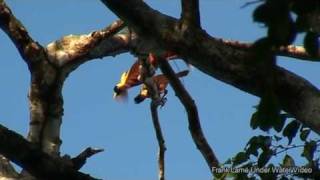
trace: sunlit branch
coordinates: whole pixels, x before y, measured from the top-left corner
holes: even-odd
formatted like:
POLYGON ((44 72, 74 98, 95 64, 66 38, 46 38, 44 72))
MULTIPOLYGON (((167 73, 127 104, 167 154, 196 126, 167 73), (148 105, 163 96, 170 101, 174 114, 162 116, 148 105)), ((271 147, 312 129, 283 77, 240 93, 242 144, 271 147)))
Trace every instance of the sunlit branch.
POLYGON ((102 58, 106 56, 114 55, 118 53, 124 52, 128 50, 128 46, 131 40, 128 34, 116 34, 126 26, 121 20, 117 20, 105 28, 88 34, 78 35, 69 35, 62 37, 62 38, 47 45, 46 51, 47 51, 50 62, 54 64, 58 67, 64 67, 68 66, 70 69, 74 70, 74 68, 90 60, 97 58, 102 58))

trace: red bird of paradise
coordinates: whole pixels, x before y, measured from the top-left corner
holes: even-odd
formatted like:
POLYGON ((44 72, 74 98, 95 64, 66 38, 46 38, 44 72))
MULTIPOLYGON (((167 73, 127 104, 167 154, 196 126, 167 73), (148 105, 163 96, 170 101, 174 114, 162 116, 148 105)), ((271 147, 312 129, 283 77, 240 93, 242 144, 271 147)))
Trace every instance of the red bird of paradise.
POLYGON ((121 76, 120 81, 114 88, 114 95, 113 97, 118 100, 125 99, 127 96, 127 90, 132 87, 142 84, 142 83, 138 78, 139 74, 140 76, 139 69, 140 64, 138 59, 131 67, 128 71, 124 72, 121 76))
MULTIPOLYGON (((131 67, 129 70, 123 73, 122 74, 119 82, 114 88, 114 93, 113 97, 118 100, 122 100, 127 98, 128 92, 127 92, 129 88, 142 84, 142 82, 139 78, 140 73, 139 68, 140 64, 138 59, 131 67)), ((148 59, 149 63, 153 65, 156 69, 157 65, 157 59, 151 52, 148 57, 148 59)), ((169 59, 167 60, 175 59, 173 58, 177 56, 175 54, 171 52, 167 52, 164 58, 169 59)))
MULTIPOLYGON (((154 82, 157 86, 158 90, 160 94, 164 94, 164 97, 167 93, 167 91, 166 89, 169 83, 169 80, 165 77, 166 76, 162 74, 152 77, 152 78, 154 82)), ((144 83, 141 88, 140 92, 134 99, 135 103, 138 104, 144 101, 145 99, 150 97, 150 95, 148 91, 147 87, 144 83)), ((178 73, 176 73, 176 75, 178 78, 183 77, 189 74, 189 70, 185 70, 178 73)))

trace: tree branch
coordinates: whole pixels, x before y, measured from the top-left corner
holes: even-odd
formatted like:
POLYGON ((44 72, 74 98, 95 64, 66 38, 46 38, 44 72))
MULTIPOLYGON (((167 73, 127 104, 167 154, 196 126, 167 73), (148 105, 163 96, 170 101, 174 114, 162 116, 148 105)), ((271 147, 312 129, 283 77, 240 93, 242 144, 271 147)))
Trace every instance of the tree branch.
POLYGON ((19 20, 15 18, 8 6, 1 0, 0 3, 0 28, 8 35, 19 51, 21 56, 28 65, 31 75, 31 86, 29 94, 30 110, 30 130, 27 138, 32 142, 36 143, 47 152, 58 154, 60 143, 59 135, 60 131, 61 118, 63 113, 61 89, 62 87, 62 83, 65 77, 61 77, 57 69, 48 61, 46 52, 43 47, 33 40, 29 35, 26 29, 19 20))
POLYGON ((202 130, 198 114, 197 107, 194 101, 190 95, 176 76, 174 72, 167 61, 164 59, 159 59, 160 68, 163 73, 168 78, 171 85, 174 90, 176 95, 179 99, 183 105, 188 115, 189 129, 193 139, 197 147, 204 157, 211 172, 212 168, 216 168, 219 167, 219 162, 207 141, 202 131, 202 130))
POLYGON ((159 176, 159 180, 165 180, 165 153, 166 149, 165 142, 164 138, 162 134, 161 126, 159 121, 157 109, 159 104, 156 101, 152 100, 150 104, 150 108, 152 117, 153 125, 155 130, 159 148, 158 157, 159 176))
POLYGON ((10 160, 26 170, 36 177, 41 179, 54 180, 60 179, 61 180, 94 180, 95 178, 89 176, 89 175, 78 172, 62 159, 57 156, 51 156, 41 151, 39 147, 26 141, 22 136, 14 132, 9 130, 0 124, 0 144, 3 146, 0 146, 0 154, 2 154, 10 160))
MULTIPOLYGON (((81 39, 85 44, 78 49, 78 54, 66 60, 72 60, 76 59, 77 61, 72 61, 67 63, 63 62, 63 53, 61 58, 52 58, 52 54, 56 54, 61 55, 61 50, 56 52, 49 48, 45 49, 30 37, 26 29, 14 16, 9 8, 3 0, 0 0, 0 28, 4 30, 19 50, 20 54, 28 65, 31 73, 31 85, 29 94, 30 110, 30 128, 28 136, 28 140, 35 144, 45 152, 51 155, 58 156, 61 143, 60 134, 60 127, 62 122, 63 110, 63 105, 62 88, 64 81, 70 72, 83 62, 92 57, 92 51, 94 55, 98 55, 107 51, 101 51, 100 43, 101 45, 107 42, 104 40, 115 34, 124 27, 124 23, 121 21, 117 21, 107 28, 97 32, 91 33, 88 41, 83 41, 87 38, 81 39)), ((110 42, 114 42, 118 39, 123 39, 121 35, 118 35, 118 37, 114 37, 110 42)), ((108 49, 110 55, 112 50, 116 50, 123 49, 123 44, 118 43, 121 47, 118 49, 108 49)), ((39 172, 31 171, 30 174, 34 175, 39 172)), ((25 169, 29 171, 30 167, 25 169)), ((72 49, 67 50, 72 51, 72 49)))
POLYGON ((127 36, 127 34, 117 33, 126 26, 121 20, 117 20, 105 28, 101 30, 96 31, 89 34, 81 35, 69 35, 62 38, 47 45, 46 51, 48 52, 49 61, 59 67, 71 66, 73 71, 77 66, 89 60, 115 54, 118 51, 127 51, 130 40, 130 37, 127 36))
MULTIPOLYGON (((160 13, 151 8, 143 2, 138 0, 102 0, 102 2, 129 25, 139 35, 150 39, 157 43, 158 47, 178 53, 182 57, 189 63, 203 72, 215 78, 251 94, 259 96, 263 94, 263 84, 265 78, 262 72, 262 67, 258 67, 253 52, 232 47, 224 44, 220 41, 212 37, 202 30, 194 30, 193 36, 183 36, 178 27, 180 22, 172 17, 160 13)), ((277 66, 275 69, 276 74, 275 91, 276 95, 279 99, 280 104, 283 109, 292 115, 301 122, 319 134, 320 132, 320 91, 309 82, 295 74, 277 66)))
POLYGON ((24 60, 28 65, 30 70, 32 68, 32 64, 42 60, 45 56, 45 54, 41 45, 40 45, 31 38, 28 33, 25 27, 21 24, 19 20, 14 17, 11 11, 7 5, 5 4, 4 0, 0 0, 0 27, 9 37, 15 45, 17 48, 20 54, 24 60))
POLYGON ((81 169, 81 167, 85 164, 87 159, 96 154, 105 151, 102 149, 96 149, 89 147, 87 148, 77 156, 71 159, 72 163, 74 169, 77 170, 81 169))
POLYGON ((155 72, 154 67, 153 67, 148 59, 144 57, 140 57, 139 59, 141 68, 139 69, 140 73, 140 77, 144 84, 147 88, 149 94, 152 100, 150 104, 150 108, 152 119, 153 125, 155 130, 156 136, 158 143, 159 149, 158 156, 159 180, 165 180, 165 153, 166 149, 164 137, 163 137, 157 109, 159 105, 163 105, 163 99, 161 99, 159 89, 159 85, 154 81, 152 77, 154 76, 155 72))
MULTIPOLYGON (((278 49, 274 49, 273 51, 276 55, 286 57, 297 58, 293 60, 300 60, 314 62, 319 62, 320 58, 320 56, 316 57, 314 56, 310 56, 306 51, 304 47, 300 46, 288 45, 290 46, 282 46, 278 49)), ((216 39, 219 40, 224 44, 233 48, 241 50, 248 51, 250 50, 253 44, 254 43, 247 43, 236 41, 220 39, 216 39)))
POLYGON ((199 7, 199 1, 197 0, 181 0, 182 11, 181 16, 181 21, 183 25, 184 23, 187 27, 200 28, 201 28, 200 14, 199 7))
POLYGON ((3 180, 8 179, 8 180, 11 179, 17 179, 19 176, 19 174, 18 174, 10 163, 8 159, 1 155, 0 156, 0 179, 5 179, 3 180))

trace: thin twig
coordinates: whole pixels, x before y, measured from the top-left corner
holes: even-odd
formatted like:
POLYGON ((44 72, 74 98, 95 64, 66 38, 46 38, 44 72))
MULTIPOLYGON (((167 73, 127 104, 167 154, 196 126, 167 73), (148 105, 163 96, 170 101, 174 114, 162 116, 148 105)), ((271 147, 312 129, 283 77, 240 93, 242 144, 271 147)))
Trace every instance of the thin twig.
POLYGON ((160 59, 159 60, 160 68, 164 75, 166 75, 171 85, 174 90, 176 95, 184 106, 188 116, 189 128, 192 137, 194 142, 199 150, 202 154, 206 161, 209 168, 212 173, 212 168, 216 168, 219 167, 219 162, 210 146, 207 141, 202 131, 202 130, 198 114, 197 107, 194 101, 190 95, 184 87, 178 78, 176 77, 174 72, 169 64, 166 60, 159 57, 160 59))
POLYGON ((157 109, 159 104, 155 101, 152 100, 150 104, 151 113, 152 117, 153 125, 155 130, 159 148, 158 157, 159 178, 159 180, 165 180, 165 153, 166 149, 165 142, 162 132, 160 123, 159 121, 157 109))
MULTIPOLYGON (((302 145, 294 145, 287 147, 281 148, 283 149, 275 152, 274 151, 274 155, 277 155, 292 149, 300 148, 305 146, 305 144, 300 144, 302 145)), ((319 146, 320 144, 320 140, 317 140, 316 142, 316 146, 319 146)), ((274 150, 277 150, 277 146, 276 149, 274 150)))
POLYGON ((240 8, 244 8, 250 5, 256 4, 260 2, 263 2, 265 0, 254 0, 252 1, 246 2, 245 4, 240 7, 240 8))

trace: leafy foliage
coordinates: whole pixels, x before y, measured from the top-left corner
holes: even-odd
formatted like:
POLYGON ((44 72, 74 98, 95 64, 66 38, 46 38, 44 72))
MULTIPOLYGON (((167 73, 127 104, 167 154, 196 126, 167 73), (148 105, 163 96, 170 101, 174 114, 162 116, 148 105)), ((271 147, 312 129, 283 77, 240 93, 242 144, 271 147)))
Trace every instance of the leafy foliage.
POLYGON ((283 131, 283 133, 282 133, 284 137, 287 137, 289 142, 287 143, 290 144, 291 144, 292 140, 296 135, 300 126, 300 123, 298 121, 294 120, 295 121, 290 122, 285 128, 283 131))
POLYGON ((277 46, 288 45, 292 43, 295 39, 297 33, 306 33, 304 40, 304 46, 309 54, 314 56, 319 54, 319 29, 317 26, 316 17, 318 17, 320 12, 320 1, 312 0, 307 0, 303 1, 297 0, 266 0, 254 10, 253 15, 253 21, 264 24, 268 29, 267 37, 271 41, 273 45, 277 46), (297 17, 293 19, 293 15, 297 17))
POLYGON ((306 50, 311 56, 315 56, 319 55, 319 37, 320 29, 317 24, 313 20, 320 15, 320 1, 306 0, 307 1, 291 0, 263 0, 254 11, 252 15, 254 21, 262 24, 267 28, 267 32, 266 36, 259 39, 255 42, 252 48, 256 55, 257 64, 265 67, 265 76, 268 77, 266 81, 262 83, 264 91, 256 112, 252 115, 249 126, 253 129, 259 129, 268 135, 258 135, 250 138, 244 149, 233 158, 229 159, 224 165, 225 166, 236 168, 247 168, 251 169, 260 168, 267 168, 271 169, 279 166, 285 168, 300 167, 311 168, 313 173, 280 173, 273 171, 266 173, 259 171, 253 171, 237 174, 227 173, 227 175, 236 179, 254 179, 258 178, 265 179, 295 179, 298 177, 315 179, 319 178, 320 171, 318 146, 320 145, 320 139, 316 139, 310 128, 305 127, 297 120, 282 111, 275 92, 274 85, 276 77, 274 71, 277 60, 271 49, 289 45, 293 43, 298 33, 305 33, 304 42, 304 46, 306 50), (305 164, 298 162, 296 157, 289 154, 293 149, 301 151, 301 159, 305 159, 305 164), (282 161, 277 164, 273 161, 278 160, 280 155, 283 155, 282 161))
MULTIPOLYGON (((289 114, 282 113, 281 115, 283 122, 282 127, 271 133, 267 131, 267 135, 261 135, 253 136, 248 142, 243 150, 227 161, 222 165, 225 167, 239 168, 243 169, 247 168, 252 170, 247 173, 227 173, 224 175, 236 179, 255 179, 259 178, 264 179, 295 179, 295 177, 311 178, 315 178, 320 171, 319 168, 319 158, 315 158, 319 156, 318 146, 320 145, 320 139, 312 139, 311 130, 301 125, 296 119, 292 119, 289 114), (278 167, 287 168, 296 168, 298 167, 311 168, 313 173, 280 173, 271 170, 278 167), (302 165, 297 164, 296 159, 288 153, 293 149, 301 150, 301 157, 306 160, 306 164, 302 165), (274 160, 280 158, 278 157, 283 154, 282 161, 275 165, 274 160), (256 168, 260 171, 255 171, 256 168), (288 138, 288 144, 286 141, 288 138)), ((257 126, 253 127, 251 122, 251 127, 255 130, 257 126)))

